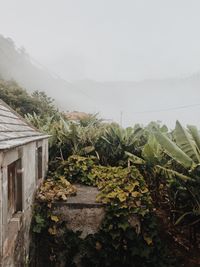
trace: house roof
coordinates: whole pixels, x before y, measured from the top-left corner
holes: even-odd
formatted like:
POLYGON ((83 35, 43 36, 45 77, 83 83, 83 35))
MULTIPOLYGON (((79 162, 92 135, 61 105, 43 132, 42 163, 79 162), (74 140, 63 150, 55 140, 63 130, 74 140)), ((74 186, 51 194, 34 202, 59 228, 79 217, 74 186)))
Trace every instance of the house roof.
POLYGON ((10 149, 11 148, 26 144, 27 143, 38 140, 48 138, 49 136, 42 133, 28 123, 17 113, 11 108, 3 101, 0 98, 0 150, 10 149))

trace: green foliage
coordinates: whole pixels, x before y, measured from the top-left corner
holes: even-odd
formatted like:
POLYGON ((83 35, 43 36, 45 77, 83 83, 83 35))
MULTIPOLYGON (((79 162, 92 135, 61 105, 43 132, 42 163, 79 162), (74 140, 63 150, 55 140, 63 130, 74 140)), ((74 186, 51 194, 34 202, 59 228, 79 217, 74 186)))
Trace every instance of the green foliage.
POLYGON ((50 179, 50 178, 44 181, 44 182, 39 189, 37 193, 36 199, 39 201, 45 201, 47 202, 59 200, 66 200, 68 196, 75 195, 76 193, 76 188, 67 181, 64 177, 61 176, 57 179, 50 179))
POLYGON ((152 134, 151 134, 148 139, 147 143, 144 146, 142 150, 142 156, 146 161, 147 164, 153 165, 161 163, 161 160, 163 160, 163 151, 160 145, 156 140, 154 135, 152 134))
POLYGON ((189 131, 192 136, 194 141, 195 141, 197 147, 200 151, 200 135, 198 130, 196 126, 190 125, 187 126, 187 127, 189 131))
MULTIPOLYGON (((33 222, 33 232, 45 240, 47 247, 47 254, 52 265, 64 258, 69 266, 75 266, 72 259, 76 255, 77 251, 81 252, 83 266, 120 266, 125 267, 167 266, 171 266, 160 241, 156 216, 153 211, 153 207, 166 208, 173 224, 177 227, 183 226, 188 229, 195 229, 195 235, 199 234, 200 213, 200 135, 197 127, 189 125, 186 129, 177 121, 175 131, 169 132, 166 126, 162 126, 157 122, 152 122, 144 128, 138 125, 124 129, 115 123, 108 124, 99 119, 97 114, 91 114, 75 122, 68 119, 55 108, 54 101, 43 92, 36 91, 31 95, 13 81, 0 80, 0 98, 27 119, 32 124, 43 132, 51 135, 50 142, 50 178, 42 185, 38 193, 37 200, 41 203, 36 207, 33 222), (98 234, 88 237, 84 240, 80 240, 80 233, 73 233, 66 228, 62 220, 53 213, 51 204, 56 200, 66 200, 69 195, 74 195, 77 189, 66 180, 75 183, 97 186, 100 191, 97 201, 104 203, 106 207, 106 217, 98 234)), ((196 242, 196 237, 192 240, 196 242)))
POLYGON ((99 188, 101 192, 98 197, 98 201, 101 201, 106 204, 110 204, 116 206, 116 205, 123 209, 127 209, 134 214, 145 216, 144 215, 149 212, 149 208, 151 205, 151 200, 147 186, 142 176, 137 169, 133 167, 124 169, 120 167, 114 168, 116 167, 110 168, 100 167, 96 172, 98 188, 99 188))
POLYGON ((80 183, 88 185, 94 185, 95 183, 94 177, 91 172, 95 165, 99 161, 94 157, 84 157, 73 155, 75 156, 70 156, 67 161, 61 161, 60 165, 56 171, 56 175, 58 176, 62 175, 63 176, 70 181, 74 183, 80 183))
POLYGON ((179 146, 168 137, 164 134, 160 133, 162 132, 157 131, 156 133, 155 131, 155 136, 160 145, 163 147, 167 155, 168 155, 178 162, 179 163, 185 168, 191 168, 192 166, 193 161, 192 160, 179 146))
MULTIPOLYGON (((43 234, 49 235, 49 241, 46 246, 51 247, 49 254, 49 259, 54 262, 59 262, 60 258, 69 264, 69 266, 75 266, 72 260, 76 253, 80 253, 82 266, 92 266, 97 267, 106 266, 110 267, 115 266, 123 267, 130 266, 140 267, 141 266, 170 266, 170 262, 165 249, 159 237, 159 233, 157 229, 158 225, 155 219, 152 202, 147 184, 138 169, 133 166, 124 168, 120 167, 100 166, 96 158, 92 157, 70 156, 67 161, 63 161, 54 174, 56 178, 61 175, 73 182, 78 182, 88 185, 96 185, 100 192, 96 201, 106 204, 106 216, 99 232, 94 235, 87 236, 86 239, 80 240, 79 233, 73 233, 64 227, 62 219, 55 215, 55 211, 49 203, 49 197, 44 198, 47 202, 46 209, 46 228, 43 228, 43 234)), ((48 190, 41 190, 48 195, 51 191, 46 186, 42 186, 48 190)))
POLYGON ((25 114, 34 114, 34 113, 41 116, 41 117, 48 116, 52 116, 56 111, 56 109, 54 105, 54 101, 43 92, 36 91, 31 95, 28 94, 26 90, 20 87, 16 82, 12 81, 8 81, 0 80, 0 98, 20 114, 25 117, 25 114))
MULTIPOLYGON (((156 123, 151 123, 146 127, 136 126, 132 128, 122 129, 118 124, 106 124, 91 117, 84 121, 73 122, 65 119, 61 114, 43 119, 35 114, 27 118, 45 132, 52 135, 50 142, 50 175, 55 179, 63 177, 73 183, 79 183, 87 185, 97 186, 100 192, 97 200, 106 205, 106 217, 99 233, 80 242, 77 251, 81 251, 82 263, 88 266, 170 266, 169 260, 166 254, 159 236, 159 231, 156 216, 153 211, 153 207, 166 208, 174 226, 188 226, 188 229, 199 224, 200 220, 200 204, 199 192, 200 188, 199 169, 199 133, 195 127, 189 125, 187 130, 177 123, 175 131, 169 133, 167 128, 156 123)), ((47 232, 51 237, 52 247, 59 238, 59 228, 60 218, 48 216, 49 222, 47 232)), ((70 245, 67 250, 63 247, 63 257, 67 259, 70 252, 70 245)), ((68 232, 70 238, 74 239, 72 233, 68 232)), ((57 260, 60 251, 54 255, 57 260)))
POLYGON ((119 267, 148 267, 152 266, 165 267, 174 266, 174 265, 158 236, 157 225, 155 218, 146 216, 144 221, 140 224, 142 234, 138 234, 135 229, 135 228, 138 223, 138 218, 132 218, 132 225, 127 222, 127 218, 119 215, 113 208, 113 211, 109 210, 107 218, 104 222, 101 231, 93 236, 89 236, 85 239, 82 251, 83 256, 82 260, 83 266, 99 267, 104 266, 110 267, 114 266, 119 267))
POLYGON ((111 124, 110 126, 106 128, 98 143, 96 144, 96 148, 98 152, 100 159, 104 166, 105 165, 110 165, 114 166, 119 165, 124 165, 124 159, 126 158, 125 151, 128 151, 133 152, 137 154, 138 152, 136 148, 137 148, 141 137, 143 132, 141 128, 134 129, 130 127, 125 129, 121 128, 120 126, 115 124, 111 124))
POLYGON ((79 123, 81 127, 91 127, 91 126, 95 127, 99 126, 102 122, 103 120, 98 118, 98 113, 94 114, 88 114, 88 115, 84 117, 79 119, 79 123))
POLYGON ((169 161, 167 165, 161 166, 156 166, 156 169, 161 171, 165 176, 168 180, 168 186, 169 198, 170 204, 174 214, 173 218, 176 225, 180 223, 188 225, 195 225, 199 223, 200 219, 200 200, 199 195, 200 185, 199 172, 200 174, 199 168, 200 160, 199 162, 200 152, 198 146, 199 138, 199 134, 196 127, 189 126, 187 130, 177 121, 175 130, 173 134, 175 140, 171 140, 167 137, 160 133, 159 131, 155 132, 155 135, 158 141, 163 148, 166 153, 171 157, 173 161, 169 161), (178 164, 173 164, 174 161, 178 164), (179 164, 183 167, 182 168, 178 165, 179 164))
POLYGON ((200 154, 197 146, 195 141, 190 133, 189 133, 177 120, 174 134, 175 136, 175 140, 178 146, 196 163, 199 163, 200 161, 200 154))
POLYGON ((140 155, 140 146, 146 138, 143 134, 142 127, 122 129, 118 124, 106 124, 101 122, 101 120, 91 116, 87 118, 87 122, 82 122, 81 120, 77 122, 66 120, 63 115, 46 118, 46 121, 35 114, 26 117, 30 123, 37 127, 42 131, 51 135, 50 144, 50 156, 51 160, 56 160, 56 158, 60 158, 66 160, 70 155, 93 156, 97 157, 102 165, 110 165, 114 166, 118 165, 125 166, 127 157, 124 151, 129 151, 140 155))
POLYGON ((41 214, 37 213, 39 214, 35 214, 34 218, 35 222, 33 228, 33 232, 36 233, 41 233, 42 229, 45 228, 46 224, 46 222, 45 218, 42 217, 41 214))

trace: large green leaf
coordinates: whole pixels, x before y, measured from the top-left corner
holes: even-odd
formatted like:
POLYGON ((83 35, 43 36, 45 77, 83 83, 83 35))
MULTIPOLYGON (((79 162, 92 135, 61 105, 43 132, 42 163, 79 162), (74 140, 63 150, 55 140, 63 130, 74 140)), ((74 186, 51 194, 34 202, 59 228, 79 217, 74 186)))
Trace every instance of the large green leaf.
POLYGON ((164 134, 158 131, 155 131, 154 134, 156 138, 159 143, 164 149, 166 154, 167 154, 172 158, 178 162, 184 167, 188 169, 190 169, 193 165, 194 163, 192 159, 186 154, 172 141, 164 134))
POLYGON ((198 149, 194 140, 191 134, 185 129, 183 127, 178 120, 176 123, 175 133, 175 137, 177 145, 195 162, 198 163, 200 163, 200 156, 198 150, 198 149))
POLYGON ((174 178, 178 178, 183 181, 186 182, 190 180, 190 181, 193 180, 191 177, 184 175, 182 173, 175 171, 171 169, 166 168, 159 165, 156 165, 155 168, 156 173, 164 175, 166 177, 170 178, 170 179, 174 178))
POLYGON ((187 125, 187 127, 189 130, 189 131, 193 138, 196 143, 197 146, 200 151, 200 134, 196 126, 191 125, 187 125))
POLYGON ((161 153, 162 153, 160 144, 156 140, 154 135, 150 135, 149 140, 148 138, 148 143, 145 144, 142 151, 142 155, 143 157, 148 163, 153 164, 157 164, 162 158, 161 153))
POLYGON ((144 160, 141 158, 129 152, 125 151, 125 154, 128 156, 130 161, 134 164, 142 165, 146 163, 145 160, 144 160))

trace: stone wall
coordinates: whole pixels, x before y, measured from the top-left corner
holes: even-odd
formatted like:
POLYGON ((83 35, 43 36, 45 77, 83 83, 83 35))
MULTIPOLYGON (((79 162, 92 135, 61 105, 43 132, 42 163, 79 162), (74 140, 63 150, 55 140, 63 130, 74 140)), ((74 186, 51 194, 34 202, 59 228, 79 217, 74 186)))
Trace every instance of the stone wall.
MULTIPOLYGON (((67 201, 62 201, 56 202, 52 204, 52 214, 59 217, 59 221, 60 220, 66 223, 66 227, 74 232, 81 232, 81 238, 84 239, 88 235, 97 233, 99 230, 105 215, 105 209, 103 204, 96 203, 96 197, 99 193, 97 189, 94 187, 79 185, 75 185, 77 189, 77 195, 69 198, 67 201)), ((32 262, 31 267, 43 267, 46 261, 45 254, 45 246, 47 246, 47 243, 45 243, 45 240, 40 240, 40 246, 36 249, 35 254, 35 258, 32 262), (41 249, 43 246, 44 250, 41 254, 41 250, 41 249), (38 248, 40 251, 37 251, 38 248)), ((74 261, 77 267, 81 266, 80 263, 80 255, 75 255, 74 261)), ((56 265, 50 265, 48 266, 61 267, 66 266, 65 261, 56 265)), ((36 244, 38 242, 35 240, 36 244)))
POLYGON ((58 202, 53 204, 54 210, 54 215, 56 215, 63 220, 66 224, 68 229, 75 232, 80 231, 82 232, 81 238, 85 238, 87 235, 96 233, 101 225, 102 220, 103 220, 105 215, 104 208, 102 204, 96 203, 96 198, 98 191, 96 188, 87 186, 80 185, 76 185, 77 191, 77 195, 69 198, 66 202, 58 202))

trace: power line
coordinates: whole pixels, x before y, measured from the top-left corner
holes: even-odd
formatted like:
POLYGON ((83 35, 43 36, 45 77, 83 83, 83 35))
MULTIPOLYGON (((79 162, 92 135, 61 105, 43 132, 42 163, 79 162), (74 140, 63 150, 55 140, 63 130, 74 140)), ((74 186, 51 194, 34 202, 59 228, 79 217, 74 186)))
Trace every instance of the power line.
POLYGON ((149 110, 143 111, 134 112, 134 114, 138 114, 153 113, 166 111, 177 110, 182 109, 186 109, 200 106, 200 104, 189 104, 191 105, 187 105, 175 107, 162 109, 149 110))

